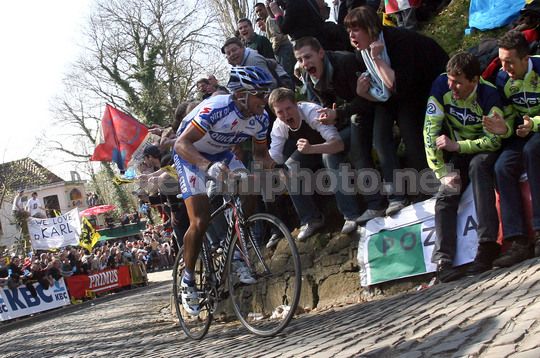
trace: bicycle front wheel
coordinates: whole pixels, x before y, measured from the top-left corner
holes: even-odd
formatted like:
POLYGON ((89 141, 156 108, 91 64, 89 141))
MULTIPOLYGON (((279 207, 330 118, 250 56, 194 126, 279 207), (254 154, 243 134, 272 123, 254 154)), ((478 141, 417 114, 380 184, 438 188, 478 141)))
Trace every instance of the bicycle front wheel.
POLYGON ((299 302, 301 287, 301 269, 300 260, 295 243, 286 226, 273 215, 262 213, 251 216, 247 221, 247 225, 244 229, 244 240, 235 235, 232 242, 227 261, 229 290, 234 310, 241 323, 252 333, 262 336, 271 336, 277 334, 286 327, 293 317, 299 302), (266 245, 272 236, 278 240, 277 247, 267 248, 266 245), (252 277, 251 283, 246 277, 252 277))
POLYGON ((208 331, 212 320, 211 304, 209 298, 209 294, 210 290, 209 281, 205 266, 203 262, 203 253, 201 252, 197 261, 194 272, 197 291, 199 292, 200 302, 200 313, 197 315, 191 315, 183 308, 181 293, 181 282, 184 270, 183 255, 182 251, 177 255, 173 270, 173 299, 179 324, 187 336, 193 339, 198 340, 202 339, 208 331))

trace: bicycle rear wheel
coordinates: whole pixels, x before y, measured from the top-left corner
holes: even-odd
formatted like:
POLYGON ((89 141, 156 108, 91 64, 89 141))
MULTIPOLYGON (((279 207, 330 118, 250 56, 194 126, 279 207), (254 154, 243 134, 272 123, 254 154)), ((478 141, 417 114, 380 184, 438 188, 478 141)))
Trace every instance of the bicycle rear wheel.
POLYGON ((299 302, 301 286, 301 269, 300 260, 295 243, 289 231, 283 223, 273 215, 261 213, 251 216, 247 221, 245 229, 245 242, 235 235, 232 242, 227 261, 228 281, 229 290, 235 313, 243 325, 252 333, 262 336, 271 336, 277 334, 285 328, 293 317, 299 302), (250 269, 252 277, 258 282, 250 285, 243 284, 236 273, 235 267, 239 261, 250 269), (266 248, 266 244, 274 233, 281 237, 275 250, 266 248))
POLYGON ((176 259, 173 270, 173 298, 177 316, 181 327, 187 336, 193 339, 198 340, 202 339, 208 331, 212 320, 211 304, 209 300, 209 295, 210 289, 209 280, 203 260, 203 253, 201 252, 197 261, 194 272, 196 285, 200 299, 200 311, 199 315, 195 316, 190 315, 184 308, 182 304, 181 291, 180 287, 184 269, 183 256, 183 252, 179 252, 176 259))

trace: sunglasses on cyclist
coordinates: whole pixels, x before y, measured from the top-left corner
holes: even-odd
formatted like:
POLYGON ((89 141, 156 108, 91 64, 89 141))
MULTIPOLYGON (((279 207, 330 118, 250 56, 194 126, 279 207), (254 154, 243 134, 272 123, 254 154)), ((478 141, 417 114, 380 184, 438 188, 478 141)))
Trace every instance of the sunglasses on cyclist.
POLYGON ((269 90, 264 90, 266 91, 247 91, 247 93, 260 99, 265 99, 269 96, 270 92, 269 90))

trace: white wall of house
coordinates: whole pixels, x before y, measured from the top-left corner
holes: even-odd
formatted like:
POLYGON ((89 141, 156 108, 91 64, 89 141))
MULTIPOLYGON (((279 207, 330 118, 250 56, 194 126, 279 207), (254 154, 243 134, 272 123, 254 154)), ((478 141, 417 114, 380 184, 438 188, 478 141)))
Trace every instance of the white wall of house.
POLYGON ((10 249, 16 239, 17 234, 18 235, 15 224, 11 224, 12 216, 12 202, 13 198, 5 198, 4 202, 0 208, 0 224, 1 228, 0 233, 0 246, 5 246, 10 249))
MULTIPOLYGON (((87 208, 86 199, 85 181, 77 181, 73 182, 61 182, 28 189, 24 194, 27 198, 31 198, 31 192, 38 192, 38 197, 43 203, 45 198, 57 198, 60 209, 62 213, 69 211, 77 207, 80 211, 87 208)), ((12 207, 13 197, 5 199, 3 204, 0 208, 0 224, 2 229, 0 232, 0 246, 5 246, 9 249, 14 244, 17 236, 19 235, 17 231, 16 225, 12 224, 12 207)))

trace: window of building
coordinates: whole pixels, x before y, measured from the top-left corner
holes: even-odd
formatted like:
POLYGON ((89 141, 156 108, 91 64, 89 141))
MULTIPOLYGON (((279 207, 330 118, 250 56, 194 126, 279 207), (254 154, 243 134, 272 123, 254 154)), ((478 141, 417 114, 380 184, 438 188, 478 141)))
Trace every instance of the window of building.
POLYGON ((46 208, 47 209, 51 211, 54 210, 61 211, 59 203, 59 200, 57 195, 50 195, 52 196, 47 196, 43 198, 44 204, 46 208))

